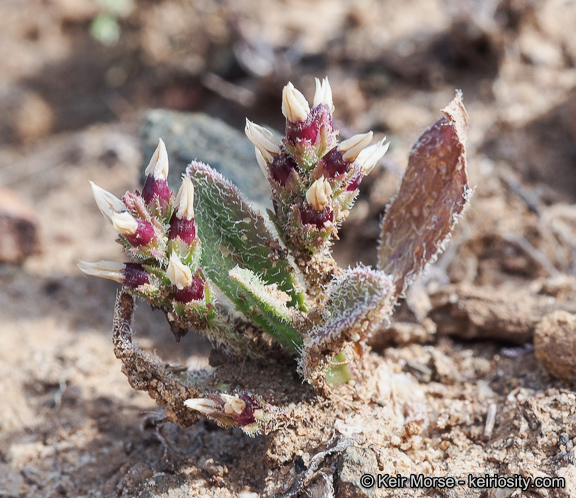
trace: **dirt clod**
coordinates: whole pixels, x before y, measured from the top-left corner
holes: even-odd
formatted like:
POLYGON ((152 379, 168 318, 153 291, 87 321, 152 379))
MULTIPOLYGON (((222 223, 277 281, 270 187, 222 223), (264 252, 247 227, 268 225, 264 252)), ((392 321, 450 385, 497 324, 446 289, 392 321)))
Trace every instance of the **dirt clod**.
POLYGON ((11 263, 21 263, 30 256, 40 252, 40 240, 37 214, 31 205, 24 201, 20 196, 13 192, 4 188, 0 188, 0 262, 11 263))
POLYGON ((542 319, 535 330, 534 347, 535 355, 545 368, 553 375, 558 378, 571 381, 576 380, 576 315, 563 311, 556 311, 542 319))

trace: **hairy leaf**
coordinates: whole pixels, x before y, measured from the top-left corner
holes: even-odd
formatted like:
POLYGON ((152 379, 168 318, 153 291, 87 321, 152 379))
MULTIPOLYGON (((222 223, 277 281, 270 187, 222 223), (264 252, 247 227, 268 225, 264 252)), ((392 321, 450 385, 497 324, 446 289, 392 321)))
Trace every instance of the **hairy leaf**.
POLYGON ((469 187, 466 168, 465 147, 468 118, 459 92, 452 102, 442 111, 445 115, 423 133, 411 150, 408 166, 397 194, 388 208, 382 223, 381 239, 379 249, 379 268, 392 277, 395 288, 396 298, 400 296, 411 282, 420 275, 426 265, 434 260, 442 249, 454 226, 467 203, 472 192, 469 187))
POLYGON ((238 307, 250 320, 259 325, 268 333, 282 344, 296 351, 302 344, 302 338, 298 331, 292 326, 291 311, 285 304, 290 299, 288 295, 278 289, 276 285, 266 285, 259 277, 250 270, 237 267, 229 272, 230 278, 239 283, 246 292, 243 296, 242 301, 238 307))
POLYGON ((208 166, 194 161, 187 169, 187 173, 196 185, 195 204, 195 219, 202 244, 202 267, 206 274, 236 306, 241 311, 258 324, 257 315, 246 298, 247 292, 240 282, 230 278, 228 273, 237 266, 248 269, 257 274, 265 285, 277 285, 279 289, 290 296, 289 306, 304 309, 304 296, 298 285, 294 272, 287 259, 283 257, 281 247, 267 227, 261 214, 248 204, 234 185, 208 166))
POLYGON ((366 339, 375 327, 390 315, 395 301, 393 281, 383 272, 364 267, 347 270, 330 284, 329 293, 329 300, 326 306, 322 323, 313 328, 304 340, 304 349, 299 365, 299 371, 305 379, 320 388, 324 385, 324 375, 331 373, 332 364, 329 358, 341 352, 347 341, 357 342, 366 339))
POLYGON ((350 339, 355 341, 366 338, 372 328, 388 316, 391 310, 392 282, 390 278, 383 272, 365 267, 358 267, 353 269, 349 269, 331 283, 329 290, 329 299, 326 309, 328 316, 323 324, 312 329, 310 336, 311 342, 321 348, 324 343, 329 349, 333 349, 330 343, 334 341, 340 342, 339 338, 350 339))

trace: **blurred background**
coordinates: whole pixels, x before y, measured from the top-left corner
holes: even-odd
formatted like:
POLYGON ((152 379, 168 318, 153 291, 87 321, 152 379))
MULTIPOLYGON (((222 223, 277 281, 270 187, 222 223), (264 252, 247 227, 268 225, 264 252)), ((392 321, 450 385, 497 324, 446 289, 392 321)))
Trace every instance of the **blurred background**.
MULTIPOLYGON (((279 130, 284 126, 280 108, 281 87, 290 80, 311 99, 315 77, 328 76, 333 87, 337 122, 343 137, 370 129, 379 136, 386 135, 392 146, 382 165, 388 176, 380 183, 377 178, 363 187, 371 206, 360 201, 356 216, 369 225, 361 236, 374 237, 377 220, 402 174, 410 144, 451 99, 455 89, 462 89, 470 117, 469 155, 473 169, 497 167, 497 174, 526 184, 539 202, 573 201, 576 184, 576 93, 576 42, 572 28, 576 22, 576 7, 571 0, 368 0, 270 1, 264 10, 257 1, 123 0, 3 0, 0 13, 0 185, 22 194, 26 201, 45 206, 61 168, 81 169, 86 162, 97 163, 108 179, 118 163, 126 165, 119 171, 129 176, 132 166, 143 162, 137 131, 145 110, 155 108, 207 113, 241 130, 246 117, 279 130)), ((49 229, 43 236, 48 243, 53 233, 49 229)))
MULTIPOLYGON (((469 115, 468 162, 476 194, 447 251, 424 282, 424 295, 447 283, 509 289, 511 295, 526 288, 556 296, 575 297, 574 280, 548 286, 550 278, 573 276, 576 258, 576 86, 576 3, 572 0, 300 0, 0 0, 0 339, 0 377, 4 394, 1 420, 0 485, 13 478, 12 494, 39 485, 54 474, 64 491, 116 485, 126 472, 115 445, 139 444, 138 413, 156 408, 145 395, 137 395, 129 388, 113 356, 109 337, 116 284, 80 275, 76 260, 122 260, 112 231, 93 204, 88 179, 119 196, 139 185, 142 165, 147 163, 140 137, 142 119, 150 108, 206 113, 242 131, 246 118, 282 131, 281 89, 289 80, 311 100, 315 78, 328 76, 334 95, 336 123, 343 137, 373 129, 377 138, 386 135, 391 147, 382 162, 366 181, 351 220, 344 226, 335 253, 341 264, 375 263, 379 219, 399 183, 411 145, 461 88, 469 115), (76 477, 65 477, 67 447, 76 455, 99 455, 94 472, 85 461, 76 477)), ((139 344, 166 357, 191 364, 203 364, 209 346, 188 336, 176 347, 162 317, 142 307, 138 312, 139 344)), ((409 322, 418 325, 430 309, 429 301, 419 310, 414 299, 409 322)), ((156 445, 150 458, 161 458, 162 448, 156 445)))

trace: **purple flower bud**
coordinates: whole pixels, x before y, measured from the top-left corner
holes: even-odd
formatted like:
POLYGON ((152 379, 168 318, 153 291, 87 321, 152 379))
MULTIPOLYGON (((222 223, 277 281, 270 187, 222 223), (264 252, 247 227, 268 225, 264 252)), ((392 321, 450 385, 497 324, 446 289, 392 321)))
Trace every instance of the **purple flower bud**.
POLYGON ((138 247, 146 245, 150 243, 156 234, 155 230, 153 226, 150 222, 143 220, 137 219, 137 226, 136 230, 132 233, 127 233, 123 232, 122 234, 126 239, 130 245, 134 247, 138 247))
POLYGON ((192 284, 179 290, 176 285, 172 285, 172 289, 175 300, 182 303, 187 303, 196 300, 200 300, 204 298, 204 283, 202 279, 196 275, 192 279, 192 284))
POLYGON ((288 179, 290 175, 292 170, 300 171, 296 162, 289 156, 285 154, 276 154, 268 166, 270 172, 270 176, 282 186, 285 186, 288 179))
POLYGON ((332 115, 326 104, 320 104, 312 109, 304 121, 292 122, 287 120, 286 129, 286 136, 289 142, 296 143, 302 140, 306 140, 315 145, 319 139, 320 131, 322 127, 326 128, 327 134, 333 133, 332 115))
POLYGON ((339 151, 337 147, 332 148, 320 161, 322 168, 323 173, 330 178, 334 178, 343 174, 346 173, 351 163, 344 160, 343 157, 343 152, 339 151))
POLYGON ((160 139, 157 147, 145 171, 147 178, 143 190, 142 195, 147 205, 151 204, 156 198, 164 210, 167 207, 170 200, 170 192, 167 181, 169 168, 167 151, 164 142, 160 139))
POLYGON ((243 401, 245 405, 243 409, 240 413, 232 412, 231 415, 238 423, 241 427, 255 423, 256 419, 254 415, 255 410, 261 409, 260 405, 254 398, 247 394, 244 393, 239 395, 239 399, 243 401))
POLYGON ((135 289, 141 285, 150 284, 149 275, 141 264, 133 263, 123 263, 107 261, 102 261, 91 263, 80 261, 78 265, 83 272, 89 275, 110 279, 120 283, 130 288, 135 289))
POLYGON ((301 211, 301 220, 303 224, 308 225, 314 225, 320 230, 325 228, 325 222, 333 222, 334 218, 334 213, 332 209, 327 205, 323 210, 319 212, 314 209, 309 203, 305 203, 301 211))
POLYGON ((150 283, 148 274, 144 268, 141 264, 133 263, 126 263, 123 272, 124 279, 122 284, 126 286, 135 289, 141 285, 149 284, 150 283))
POLYGON ((142 196, 146 204, 151 204, 156 197, 162 206, 168 205, 170 198, 170 192, 168 182, 164 179, 158 179, 152 174, 148 175, 142 191, 142 196))
POLYGON ((168 236, 170 240, 180 237, 185 244, 190 244, 196 237, 196 228, 194 219, 178 218, 176 212, 174 212, 170 220, 170 228, 168 236))
POLYGON ((176 197, 174 205, 174 211, 170 221, 169 239, 174 239, 180 237, 186 244, 190 244, 196 237, 196 229, 194 219, 194 187, 190 177, 185 177, 176 197))

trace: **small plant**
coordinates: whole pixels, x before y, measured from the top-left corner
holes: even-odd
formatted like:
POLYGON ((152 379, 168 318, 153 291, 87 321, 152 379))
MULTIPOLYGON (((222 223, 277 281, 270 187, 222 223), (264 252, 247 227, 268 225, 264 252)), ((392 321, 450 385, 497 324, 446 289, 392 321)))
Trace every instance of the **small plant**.
POLYGON ((114 323, 114 349, 133 388, 147 391, 165 410, 165 418, 186 427, 205 415, 224 426, 239 426, 248 434, 270 432, 289 417, 286 410, 245 389, 231 389, 229 382, 211 383, 205 374, 172 369, 133 346, 131 325, 135 295, 164 312, 177 340, 190 329, 206 334, 213 342, 234 356, 265 363, 292 356, 300 377, 320 390, 348 382, 354 377, 350 366, 362 353, 362 345, 374 329, 389 317, 398 298, 440 251, 470 196, 465 165, 465 140, 467 117, 459 94, 443 112, 444 116, 424 132, 412 149, 404 179, 383 220, 378 269, 361 266, 344 270, 337 266, 329 250, 356 199, 360 182, 377 164, 388 148, 383 140, 371 146, 372 131, 338 143, 332 119, 333 103, 328 79, 318 81, 311 109, 304 96, 290 83, 283 89, 282 110, 286 120, 286 134, 280 141, 268 130, 247 120, 246 134, 255 147, 256 159, 271 187, 274 211, 267 212, 270 221, 248 204, 235 186, 205 164, 192 161, 176 195, 168 189, 168 155, 162 139, 147 168, 144 190, 125 193, 122 200, 92 184, 95 200, 103 215, 113 226, 130 262, 79 263, 85 273, 118 281, 124 286, 117 299, 114 323))

